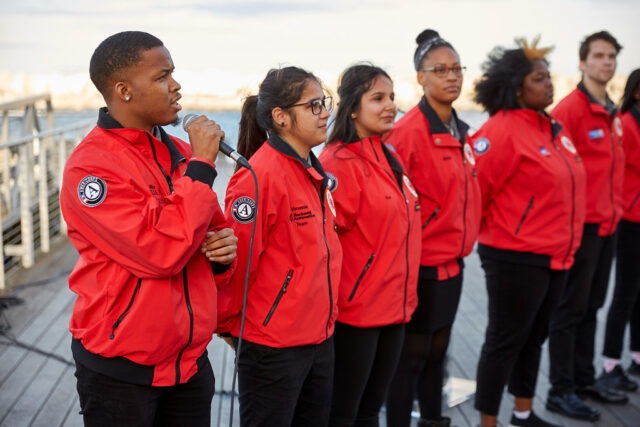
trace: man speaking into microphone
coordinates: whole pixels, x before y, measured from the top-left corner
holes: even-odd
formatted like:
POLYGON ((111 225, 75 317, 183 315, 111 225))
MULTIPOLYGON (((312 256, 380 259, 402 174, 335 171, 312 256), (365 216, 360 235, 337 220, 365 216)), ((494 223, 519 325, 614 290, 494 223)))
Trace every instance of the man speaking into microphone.
POLYGON ((190 144, 166 133, 161 126, 179 122, 181 85, 173 78, 174 64, 162 41, 149 33, 128 31, 109 36, 95 49, 90 62, 90 77, 107 104, 99 112, 97 124, 74 151, 66 164, 60 196, 61 209, 68 226, 68 237, 79 253, 79 260, 69 278, 69 287, 77 296, 70 322, 70 327, 81 411, 86 426, 190 426, 210 426, 211 405, 215 382, 206 349, 216 328, 217 286, 231 271, 236 255, 237 239, 227 223, 212 187, 216 175, 215 162, 224 133, 214 121, 201 116, 188 125, 190 144))

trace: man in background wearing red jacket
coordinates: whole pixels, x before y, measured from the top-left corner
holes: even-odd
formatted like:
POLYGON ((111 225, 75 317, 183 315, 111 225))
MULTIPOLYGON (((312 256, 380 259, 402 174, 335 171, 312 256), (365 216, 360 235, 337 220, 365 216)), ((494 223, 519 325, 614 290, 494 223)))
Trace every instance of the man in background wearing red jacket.
POLYGON ((622 215, 622 187, 624 168, 624 153, 622 147, 622 127, 616 106, 607 95, 606 86, 616 71, 616 58, 622 47, 612 35, 604 30, 585 37, 580 47, 579 54, 582 79, 577 88, 561 101, 551 113, 568 131, 584 163, 587 176, 587 206, 583 237, 562 299, 551 319, 549 342, 551 388, 548 395, 547 408, 573 418, 596 420, 599 412, 585 404, 581 399, 587 397, 601 402, 623 404, 629 400, 625 394, 608 388, 602 381, 596 381, 593 363, 595 334, 597 323, 597 312, 605 301, 615 244, 615 232, 622 215))

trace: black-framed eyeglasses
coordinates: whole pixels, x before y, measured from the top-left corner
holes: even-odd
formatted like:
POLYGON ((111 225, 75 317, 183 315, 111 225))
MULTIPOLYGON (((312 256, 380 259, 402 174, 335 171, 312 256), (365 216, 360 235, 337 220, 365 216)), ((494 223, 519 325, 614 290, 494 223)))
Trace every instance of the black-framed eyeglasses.
POLYGON ((326 96, 322 98, 317 98, 307 102, 303 103, 293 104, 282 107, 283 108, 290 108, 300 106, 305 106, 310 105, 312 114, 317 115, 321 114, 323 108, 330 113, 333 109, 333 101, 332 96, 326 96))
POLYGON ((438 77, 443 78, 447 76, 451 71, 457 77, 461 77, 464 73, 467 67, 463 66, 455 66, 451 67, 441 66, 433 66, 435 67, 424 68, 419 71, 426 72, 432 72, 438 77))

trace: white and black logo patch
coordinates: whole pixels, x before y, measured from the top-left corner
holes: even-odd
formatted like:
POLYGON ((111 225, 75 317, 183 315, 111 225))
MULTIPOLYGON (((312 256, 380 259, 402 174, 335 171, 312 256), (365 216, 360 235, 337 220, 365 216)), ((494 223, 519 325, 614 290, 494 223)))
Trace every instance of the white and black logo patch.
POLYGON ((233 202, 232 209, 232 215, 235 220, 240 223, 247 223, 253 221, 256 215, 256 204, 254 200, 246 196, 242 196, 237 199, 233 202))
POLYGON ((81 180, 78 186, 78 197, 83 204, 89 207, 95 207, 101 204, 105 199, 107 192, 107 184, 103 179, 93 176, 87 176, 81 180))
POLYGON ((338 185, 338 180, 336 176, 329 172, 325 171, 325 175, 326 175, 328 179, 327 184, 327 188, 332 192, 333 192, 337 189, 338 185))
POLYGON ((489 151, 491 145, 489 140, 485 137, 481 137, 474 142, 474 150, 476 155, 482 155, 489 151))

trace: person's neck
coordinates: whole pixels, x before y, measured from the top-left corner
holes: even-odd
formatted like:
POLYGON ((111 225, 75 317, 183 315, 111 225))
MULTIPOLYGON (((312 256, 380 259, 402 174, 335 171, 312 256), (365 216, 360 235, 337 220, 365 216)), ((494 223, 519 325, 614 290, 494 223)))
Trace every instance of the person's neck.
POLYGON ((607 101, 606 83, 602 83, 589 78, 584 75, 583 80, 584 86, 591 96, 597 100, 597 101, 603 105, 606 105, 607 101))
POLYGON ((448 124, 450 123, 452 117, 452 113, 453 109, 451 104, 447 104, 436 101, 432 98, 426 97, 427 100, 432 109, 436 112, 437 116, 441 119, 443 123, 448 124))

